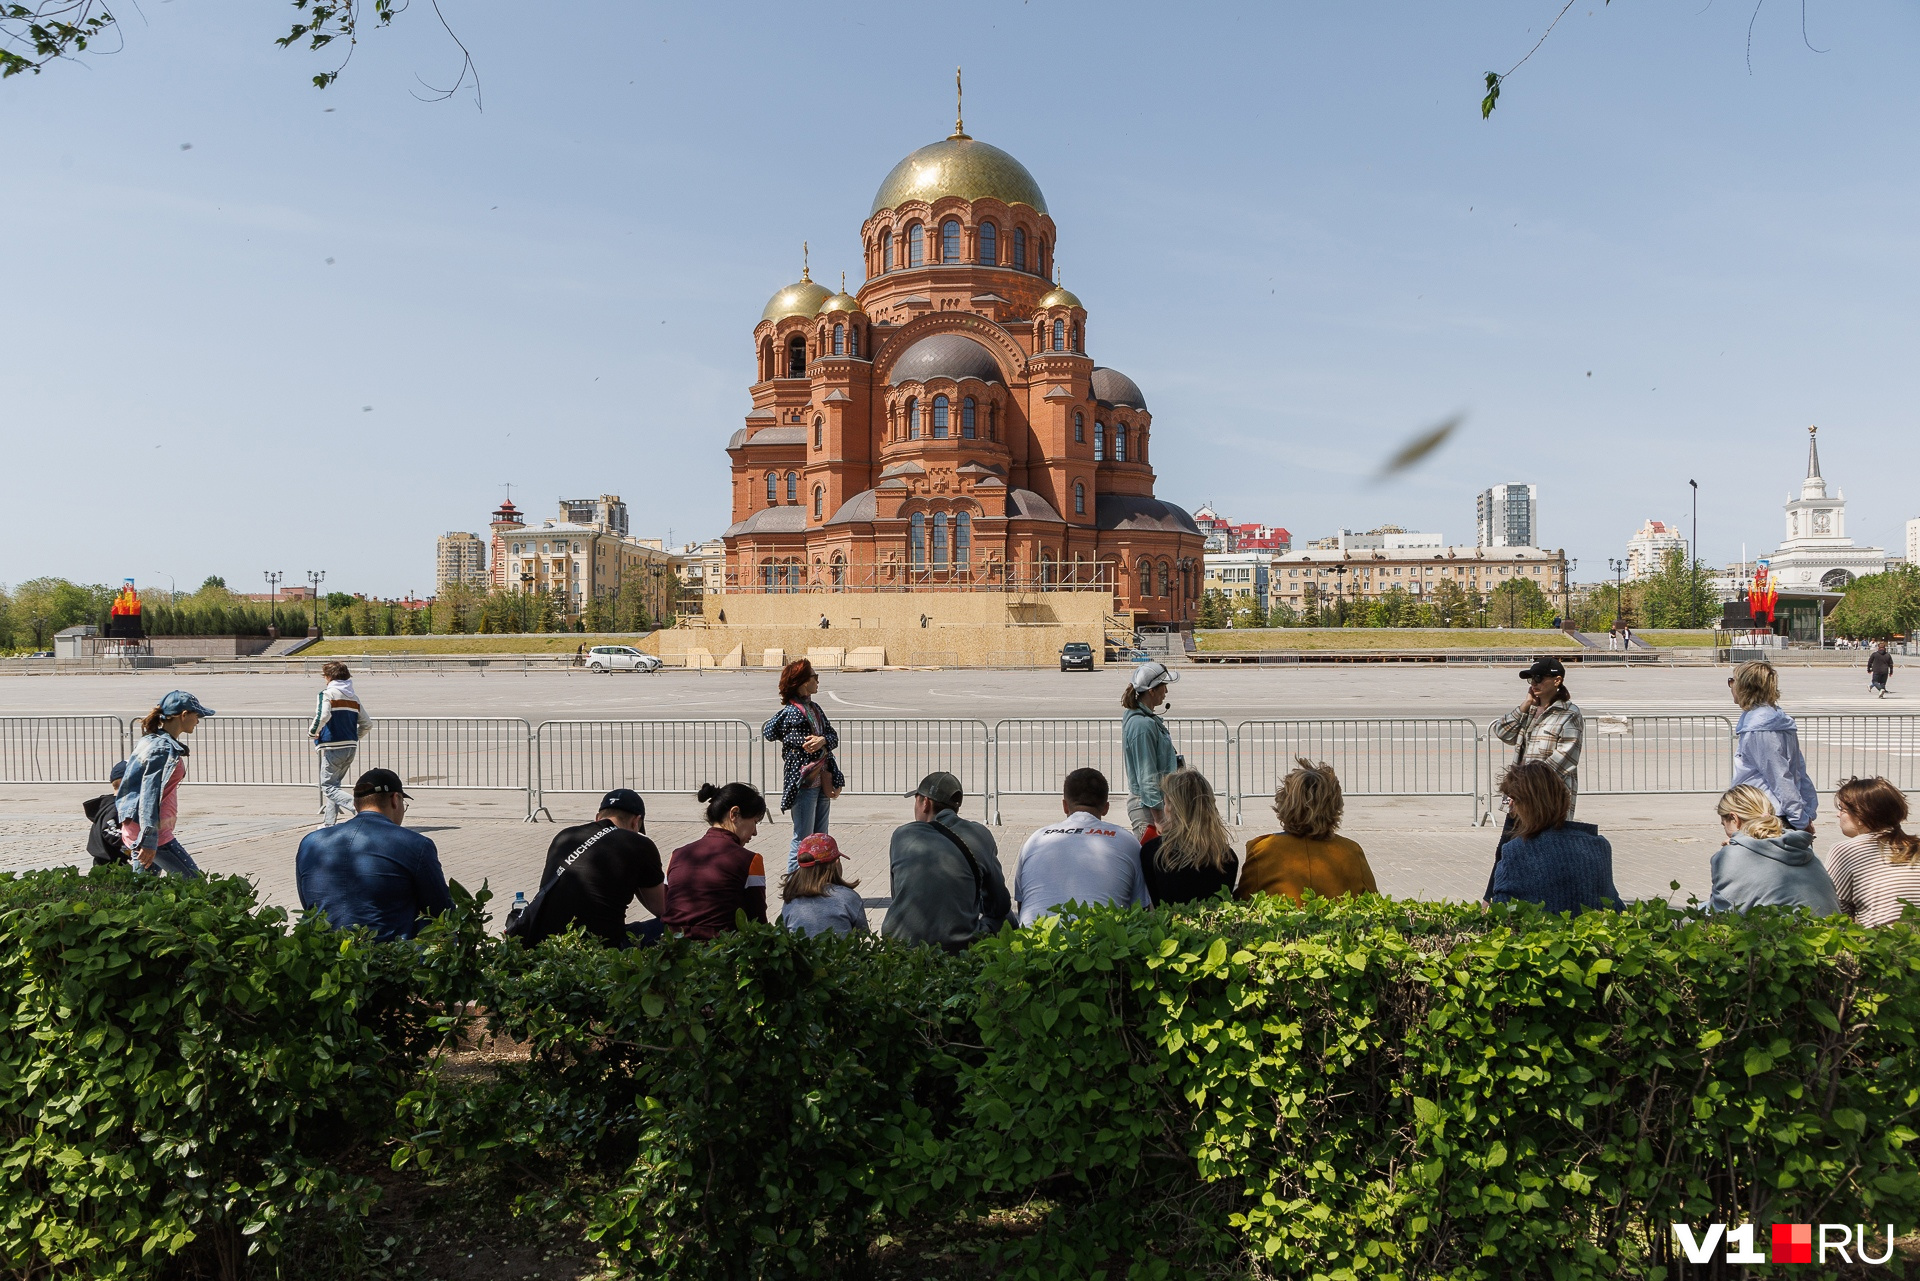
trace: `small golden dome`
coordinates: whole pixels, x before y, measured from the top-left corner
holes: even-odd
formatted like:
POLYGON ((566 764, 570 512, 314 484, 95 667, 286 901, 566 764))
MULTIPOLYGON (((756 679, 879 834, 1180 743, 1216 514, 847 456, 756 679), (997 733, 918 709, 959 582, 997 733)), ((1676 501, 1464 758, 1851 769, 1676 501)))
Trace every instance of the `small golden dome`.
POLYGON ((810 317, 818 313, 823 303, 831 297, 831 292, 824 286, 803 276, 803 279, 784 288, 772 296, 763 311, 762 321, 775 321, 788 316, 810 317))
POLYGON ((956 136, 924 146, 900 161, 884 179, 874 199, 869 216, 914 200, 930 202, 949 195, 969 200, 991 197, 1010 204, 1024 204, 1043 214, 1048 212, 1044 197, 1031 173, 1016 158, 996 147, 965 136, 956 136))
POLYGON ((1075 294, 1061 286, 1057 285, 1040 299, 1039 308, 1044 309, 1059 307, 1079 308, 1085 310, 1083 303, 1075 294))
POLYGON ((841 290, 830 297, 820 306, 818 315, 833 312, 856 312, 861 309, 857 299, 845 291, 843 278, 841 290))

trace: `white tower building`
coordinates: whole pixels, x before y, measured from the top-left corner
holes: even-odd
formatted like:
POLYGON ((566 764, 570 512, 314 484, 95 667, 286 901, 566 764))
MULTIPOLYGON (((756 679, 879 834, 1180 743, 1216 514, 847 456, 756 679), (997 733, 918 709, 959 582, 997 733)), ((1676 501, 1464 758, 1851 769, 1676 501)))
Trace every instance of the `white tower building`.
POLYGON ((1810 439, 1807 473, 1797 498, 1790 496, 1784 508, 1786 538, 1768 559, 1771 571, 1782 591, 1840 591, 1856 578, 1883 572, 1886 558, 1883 548, 1858 546, 1845 535, 1845 501, 1843 492, 1828 493, 1817 450, 1817 427, 1808 427, 1810 439))

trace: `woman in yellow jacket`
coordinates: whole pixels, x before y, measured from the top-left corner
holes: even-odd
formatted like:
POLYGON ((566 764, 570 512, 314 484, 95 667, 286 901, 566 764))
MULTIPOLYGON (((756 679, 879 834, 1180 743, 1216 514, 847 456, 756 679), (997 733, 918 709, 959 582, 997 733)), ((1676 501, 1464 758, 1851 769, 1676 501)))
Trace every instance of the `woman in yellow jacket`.
POLYGON ((1235 896, 1243 900, 1260 893, 1285 895, 1297 902, 1309 888, 1322 897, 1378 892, 1376 881, 1360 845, 1335 833, 1344 812, 1344 797, 1337 776, 1329 765, 1298 757, 1296 769, 1286 776, 1276 791, 1274 809, 1284 831, 1250 840, 1235 896))

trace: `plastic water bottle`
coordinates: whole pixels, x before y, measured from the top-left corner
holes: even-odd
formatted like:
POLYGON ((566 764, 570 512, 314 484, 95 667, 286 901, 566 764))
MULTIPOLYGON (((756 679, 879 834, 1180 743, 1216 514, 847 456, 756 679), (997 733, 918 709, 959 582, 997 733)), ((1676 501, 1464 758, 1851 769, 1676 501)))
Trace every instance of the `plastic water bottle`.
POLYGON ((516 918, 524 913, 528 905, 524 891, 516 891, 509 915, 516 918))

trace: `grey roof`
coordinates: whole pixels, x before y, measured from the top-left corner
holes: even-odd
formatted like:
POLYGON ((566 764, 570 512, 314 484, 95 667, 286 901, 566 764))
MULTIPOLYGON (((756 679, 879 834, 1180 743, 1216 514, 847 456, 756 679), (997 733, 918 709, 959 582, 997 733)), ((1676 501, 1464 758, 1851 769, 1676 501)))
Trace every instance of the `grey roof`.
POLYGON ((1143 394, 1136 383, 1122 372, 1106 367, 1095 367, 1091 376, 1091 387, 1097 401, 1118 406, 1126 406, 1143 410, 1148 409, 1143 394))
POLYGON ((1101 530, 1161 530, 1199 535, 1200 531, 1190 514, 1180 507, 1151 497, 1110 494, 1099 494, 1096 499, 1096 527, 1101 530))
POLYGON ((877 496, 875 490, 868 489, 851 496, 825 524, 830 525, 869 522, 876 518, 877 506, 877 496))
POLYGON ((743 427, 735 431, 730 438, 726 448, 730 450, 740 447, 745 442, 747 429, 743 427))
POLYGON ((750 420, 772 419, 777 416, 771 407, 759 407, 749 412, 745 417, 750 420))
POLYGON ((746 519, 731 526, 724 532, 727 537, 745 534, 796 533, 804 532, 806 528, 806 510, 797 504, 760 509, 746 519))
POLYGON ((892 464, 882 471, 880 478, 884 479, 900 475, 915 474, 925 474, 925 466, 915 461, 909 460, 892 464))
POLYGON ((905 381, 923 381, 944 376, 956 380, 971 377, 990 382, 1003 382, 1000 367, 991 352, 977 341, 964 335, 948 333, 931 335, 909 346, 893 367, 892 380, 895 384, 905 381))
POLYGON ((1031 490, 1018 488, 1009 491, 1007 516, 1011 519, 1028 519, 1064 523, 1062 519, 1042 496, 1031 490))
POLYGON ((755 433, 747 443, 754 445, 775 445, 806 444, 808 437, 807 427, 803 424, 764 428, 755 433))

